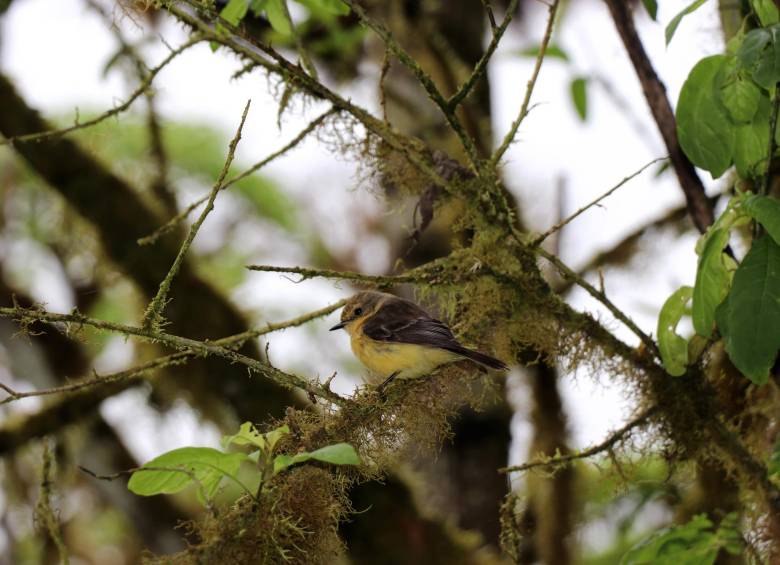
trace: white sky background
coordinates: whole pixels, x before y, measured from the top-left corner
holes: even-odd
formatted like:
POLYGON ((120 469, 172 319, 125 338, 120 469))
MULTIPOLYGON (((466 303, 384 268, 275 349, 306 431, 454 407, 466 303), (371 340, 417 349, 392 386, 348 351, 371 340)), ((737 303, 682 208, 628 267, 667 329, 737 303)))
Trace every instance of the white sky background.
MULTIPOLYGON (((571 213, 665 151, 630 63, 602 1, 596 0, 571 1, 565 21, 553 40, 573 58, 570 66, 551 58, 545 62, 532 101, 538 105, 523 124, 515 143, 505 156, 505 182, 519 195, 526 220, 533 229, 544 230, 555 222, 558 179, 565 181, 565 214, 571 213), (569 97, 569 82, 574 76, 594 73, 604 76, 630 107, 630 115, 621 112, 591 80, 587 123, 579 122, 569 97)), ((110 107, 125 99, 130 90, 120 72, 100 76, 107 58, 115 49, 115 41, 103 22, 79 0, 18 0, 1 21, 0 68, 13 79, 28 102, 50 116, 110 107)), ((247 98, 252 98, 252 107, 236 157, 241 169, 282 146, 325 107, 312 107, 287 114, 281 134, 276 125, 277 107, 260 76, 229 80, 240 64, 223 51, 213 54, 205 44, 182 55, 155 80, 163 119, 213 124, 230 136, 234 131, 247 98)), ((335 250, 350 244, 355 232, 353 210, 382 210, 382 203, 357 186, 356 163, 328 154, 311 139, 287 157, 271 164, 263 171, 313 212, 310 217, 328 222, 324 235, 335 250)), ((574 268, 684 199, 672 173, 656 180, 651 169, 567 227, 561 242, 561 258, 574 268)), ((637 258, 629 272, 605 272, 608 296, 648 333, 655 333, 656 315, 663 301, 677 286, 694 282, 694 236, 674 240, 670 237, 655 239, 662 254, 637 258)), ((649 20, 638 6, 637 27, 674 104, 686 75, 700 57, 722 50, 715 3, 711 2, 683 21, 669 49, 664 48, 663 28, 680 5, 661 1, 658 24, 649 20)), ((216 443, 219 435, 181 404, 161 419, 145 406, 142 394, 131 392, 104 404, 104 415, 127 434, 132 447, 143 458, 180 445, 216 443)), ((232 298, 258 322, 284 319, 320 307, 349 293, 349 286, 313 280, 296 286, 278 275, 253 273, 232 298)), ((547 12, 541 5, 518 27, 511 29, 490 67, 496 136, 502 136, 518 111, 534 60, 516 56, 516 49, 538 44, 547 12)), ((271 354, 275 365, 325 377, 332 371, 355 375, 354 366, 344 367, 348 346, 346 335, 326 331, 334 316, 308 327, 270 336, 271 354), (301 348, 312 352, 301 360, 301 348)), ((586 374, 563 380, 574 442, 580 446, 600 441, 609 430, 621 425, 630 407, 615 387, 597 385, 586 374)), ((258 250, 256 262, 295 266, 305 260, 295 243, 281 245, 275 254, 267 243, 268 232, 243 233, 247 250, 258 250)), ((68 310, 74 301, 56 284, 57 274, 41 259, 41 279, 55 282, 34 287, 34 296, 56 310, 68 310)), ((376 69, 364 68, 363 76, 347 92, 354 102, 375 110, 376 69)), ((359 262, 365 272, 384 272, 390 256, 380 240, 367 241, 359 262)), ((593 312, 629 344, 638 341, 584 294, 575 291, 571 300, 576 308, 593 312)), ((195 247, 209 251, 218 240, 220 222, 227 221, 218 199, 215 213, 207 219, 195 247)), ((516 419, 514 460, 523 459, 526 433, 522 384, 513 387, 521 410, 516 419)), ((119 342, 104 357, 105 371, 129 360, 119 342)), ((169 22, 158 31, 174 47, 184 40, 184 30, 169 22)), ((152 66, 168 53, 159 42, 147 50, 152 66)), ((716 188, 708 174, 700 174, 712 193, 716 188)), ((349 391, 351 381, 340 379, 342 390, 349 391)), ((123 23, 129 35, 134 33, 131 22, 123 23)))

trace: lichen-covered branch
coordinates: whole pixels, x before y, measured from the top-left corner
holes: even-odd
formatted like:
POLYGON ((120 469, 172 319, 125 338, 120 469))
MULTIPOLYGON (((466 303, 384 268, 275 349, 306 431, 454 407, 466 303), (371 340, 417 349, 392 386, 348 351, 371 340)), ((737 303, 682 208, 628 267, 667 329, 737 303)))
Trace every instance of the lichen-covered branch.
POLYGON ((14 308, 0 308, 0 316, 16 319, 22 324, 37 321, 72 324, 77 328, 84 325, 111 332, 138 337, 148 342, 162 344, 181 351, 188 351, 200 356, 217 356, 245 366, 252 371, 286 388, 297 388, 338 405, 346 404, 347 400, 323 386, 294 375, 279 370, 265 363, 253 359, 215 342, 201 341, 174 335, 150 328, 125 325, 87 317, 77 312, 70 314, 60 314, 34 309, 16 307, 14 308))
POLYGON ((158 329, 162 320, 162 315, 173 280, 181 268, 185 257, 201 226, 212 209, 218 192, 222 189, 224 181, 234 157, 249 110, 251 101, 247 101, 238 128, 234 137, 230 142, 226 159, 222 169, 209 195, 206 206, 199 217, 192 225, 174 261, 165 277, 161 282, 157 292, 149 304, 144 314, 143 326, 158 329))
POLYGON ((511 466, 499 469, 501 473, 521 472, 537 468, 556 468, 567 465, 575 461, 589 458, 612 449, 618 444, 622 442, 636 429, 648 423, 659 411, 659 407, 655 406, 644 411, 638 416, 619 429, 608 436, 603 442, 578 452, 554 457, 545 457, 515 466, 511 466))

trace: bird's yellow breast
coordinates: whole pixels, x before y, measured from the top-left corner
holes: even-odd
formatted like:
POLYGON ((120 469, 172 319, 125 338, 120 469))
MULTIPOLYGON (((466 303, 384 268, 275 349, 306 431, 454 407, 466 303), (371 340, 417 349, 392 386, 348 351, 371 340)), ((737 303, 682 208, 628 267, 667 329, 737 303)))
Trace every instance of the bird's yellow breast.
POLYGON ((377 341, 367 337, 360 331, 351 332, 351 346, 354 353, 367 368, 383 379, 397 372, 397 378, 414 378, 429 374, 438 366, 457 360, 460 356, 442 349, 412 344, 396 343, 377 341))

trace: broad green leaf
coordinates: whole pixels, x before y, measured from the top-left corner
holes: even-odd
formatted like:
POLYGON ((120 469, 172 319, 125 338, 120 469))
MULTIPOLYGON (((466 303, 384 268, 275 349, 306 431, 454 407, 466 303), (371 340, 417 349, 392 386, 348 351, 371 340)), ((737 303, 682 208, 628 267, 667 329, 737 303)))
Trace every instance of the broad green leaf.
POLYGON ((695 0, 672 19, 666 27, 665 34, 666 45, 668 46, 676 31, 683 17, 693 12, 703 5, 706 0, 695 0))
POLYGON ((746 197, 743 203, 743 208, 746 213, 762 225, 767 232, 778 245, 780 245, 780 200, 766 196, 756 195, 751 195, 746 197))
POLYGON ((727 299, 718 309, 716 315, 719 329, 723 336, 726 350, 733 364, 755 384, 766 384, 780 345, 780 248, 770 236, 763 236, 755 242, 734 274, 732 288, 727 299))
POLYGON ((311 458, 328 463, 340 465, 359 465, 361 461, 353 446, 347 443, 337 443, 339 444, 330 445, 316 450, 310 453, 311 458))
POLYGON ((723 520, 720 527, 714 532, 712 522, 703 514, 695 517, 685 524, 661 529, 630 549, 620 561, 621 565, 712 565, 722 548, 732 554, 739 554, 743 549, 741 543, 735 543, 734 539, 742 537, 736 529, 736 521, 728 517, 723 520))
POLYGON ((771 35, 771 43, 761 53, 756 67, 752 74, 753 80, 761 86, 769 90, 773 88, 780 79, 780 24, 776 24, 768 29, 771 35))
POLYGON ((688 363, 688 341, 676 333, 676 327, 684 313, 685 308, 693 293, 693 289, 688 286, 683 286, 673 293, 665 302, 660 311, 657 330, 659 348, 664 367, 670 375, 679 376, 685 373, 688 363))
POLYGON ((706 242, 699 259, 693 297, 692 317, 695 332, 704 337, 710 337, 715 327, 715 313, 717 308, 727 296, 729 290, 730 276, 723 259, 723 250, 729 241, 729 232, 727 228, 718 228, 713 230, 706 242))
POLYGON ((309 5, 317 9, 336 15, 346 15, 350 13, 350 8, 345 3, 340 0, 309 0, 306 2, 299 2, 305 5, 309 5))
POLYGON ((719 91, 721 95, 721 101, 725 107, 730 117, 736 122, 751 122, 759 109, 759 102, 762 96, 761 90, 752 80, 740 76, 735 73, 725 80, 719 91))
POLYGON ((128 483, 128 489, 136 494, 146 496, 176 493, 196 483, 202 488, 206 496, 212 496, 225 475, 235 476, 242 461, 248 459, 245 453, 224 453, 216 449, 205 447, 184 447, 167 452, 153 459, 143 466, 156 469, 156 470, 141 468, 133 473, 128 483))
POLYGON ((220 17, 233 26, 237 26, 244 18, 249 8, 250 0, 230 0, 226 6, 220 11, 220 17))
POLYGON ((643 0, 644 6, 648 14, 652 20, 656 21, 657 17, 657 12, 658 6, 656 0, 643 0))
POLYGON ((735 139, 733 159, 739 176, 746 179, 759 177, 765 173, 767 150, 769 139, 769 124, 770 102, 767 96, 762 93, 759 100, 758 109, 750 123, 736 126, 735 131, 735 139))
POLYGON ((282 454, 275 457, 274 462, 274 474, 275 474, 295 464, 305 462, 313 459, 333 464, 342 465, 359 465, 361 461, 355 450, 350 444, 344 443, 340 443, 321 448, 311 452, 304 452, 291 456, 282 454))
MULTIPOLYGON (((568 54, 558 45, 550 44, 545 51, 545 58, 556 58, 566 62, 570 60, 568 54)), ((537 57, 539 53, 539 46, 532 46, 522 49, 519 54, 526 57, 537 57)))
POLYGON ((292 25, 287 13, 286 0, 268 0, 266 7, 266 14, 271 25, 274 30, 283 35, 292 35, 292 25))
POLYGON ((716 55, 700 60, 690 73, 682 88, 676 113, 679 141, 684 151, 694 164, 709 171, 714 178, 720 177, 731 164, 735 137, 734 127, 721 103, 717 99, 717 92, 714 81, 729 59, 724 55, 716 55))
POLYGON ((750 0, 751 7, 758 17, 762 27, 767 27, 777 23, 780 19, 778 10, 773 0, 750 0))
POLYGON ((587 78, 579 77, 572 80, 570 87, 570 91, 573 103, 578 115, 582 121, 585 121, 587 117, 587 78))
POLYGON ((758 62, 764 50, 771 40, 772 36, 770 32, 762 28, 752 30, 746 34, 739 47, 736 54, 737 59, 742 67, 752 72, 755 66, 758 62))

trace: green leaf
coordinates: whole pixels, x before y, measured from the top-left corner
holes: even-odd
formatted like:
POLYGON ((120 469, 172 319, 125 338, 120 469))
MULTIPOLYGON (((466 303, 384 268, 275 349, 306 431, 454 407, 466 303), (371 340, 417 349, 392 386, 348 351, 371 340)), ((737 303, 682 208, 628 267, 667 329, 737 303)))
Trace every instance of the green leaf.
POLYGON ((736 122, 751 122, 758 111, 759 106, 759 102, 762 96, 760 88, 751 80, 740 76, 735 73, 725 80, 720 89, 721 100, 731 118, 736 122))
POLYGON ((656 0, 643 0, 644 6, 648 14, 652 20, 656 21, 657 17, 657 10, 658 8, 656 0))
POLYGON ((764 49, 761 53, 756 67, 752 74, 753 80, 758 84, 768 90, 774 88, 778 81, 780 81, 780 25, 777 24, 768 29, 771 35, 771 41, 768 48, 764 49))
MULTIPOLYGON (((569 63, 570 58, 567 53, 558 45, 550 44, 545 51, 545 58, 556 58, 569 63)), ((521 56, 537 58, 539 51, 539 46, 531 46, 521 50, 519 53, 521 56)))
POLYGON ((669 23, 666 28, 665 33, 666 45, 668 46, 674 35, 683 17, 693 12, 703 5, 706 0, 696 0, 676 15, 669 23))
POLYGON ((223 436, 221 443, 222 448, 226 449, 231 445, 245 446, 248 445, 254 445, 264 450, 267 448, 266 440, 263 435, 259 433, 251 422, 244 422, 240 427, 238 432, 236 434, 229 436, 223 436))
POLYGON ((259 16, 265 11, 268 0, 252 0, 250 4, 250 9, 255 16, 259 16))
POLYGON ((290 429, 287 425, 283 425, 265 434, 265 438, 267 442, 269 450, 273 450, 279 440, 290 433, 290 429))
POLYGON ((238 26, 245 16, 249 8, 249 0, 230 0, 226 6, 220 11, 220 17, 227 22, 234 26, 238 26))
POLYGON ((271 25, 274 30, 283 35, 292 35, 292 25, 287 13, 286 0, 268 0, 266 7, 266 14, 271 25))
POLYGON ((328 463, 340 465, 360 465, 361 461, 354 447, 347 443, 337 443, 339 444, 330 445, 316 450, 310 453, 311 458, 328 463))
POLYGON ((742 67, 752 72, 755 66, 758 62, 764 50, 771 40, 772 36, 770 32, 762 28, 758 28, 750 31, 743 39, 736 54, 737 59, 742 67))
POLYGON ((759 108, 755 115, 750 123, 736 126, 735 133, 735 141, 733 155, 734 162, 739 176, 745 179, 757 178, 765 174, 767 150, 769 138, 769 124, 770 102, 767 96, 762 93, 759 102, 759 108))
POLYGON ((664 367, 670 375, 679 376, 685 374, 688 363, 688 341, 676 333, 676 327, 684 313, 685 308, 693 293, 693 289, 688 286, 683 286, 673 293, 665 302, 660 311, 657 330, 659 348, 664 367))
POLYGON ((743 209, 747 214, 761 224, 776 243, 780 244, 780 200, 766 196, 756 195, 750 195, 743 201, 743 209))
POLYGON ((692 319, 695 331, 703 337, 710 337, 715 327, 715 313, 717 308, 727 296, 731 278, 723 258, 723 250, 729 241, 729 230, 725 228, 718 228, 713 230, 706 242, 699 259, 693 297, 692 319))
POLYGON ((334 15, 346 15, 350 13, 350 7, 340 0, 309 0, 306 2, 299 2, 305 5, 310 5, 315 8, 334 15))
POLYGON ((682 88, 676 113, 679 141, 684 151, 694 164, 709 171, 714 178, 720 177, 731 164, 735 135, 734 127, 721 103, 717 100, 718 95, 715 83, 716 78, 727 63, 728 58, 722 54, 701 59, 691 71, 682 88))
POLYGON ((247 459, 246 453, 224 453, 216 449, 205 447, 184 447, 167 452, 153 459, 132 474, 128 484, 128 489, 136 494, 146 496, 176 493, 196 483, 201 487, 205 496, 212 496, 225 475, 236 476, 241 462, 247 459), (155 468, 146 470, 144 467, 155 468))
POLYGON ((570 85, 570 91, 573 103, 578 115, 582 121, 585 121, 587 116, 587 79, 582 77, 573 79, 570 85))
POLYGON ((311 452, 307 452, 299 453, 293 456, 282 454, 274 458, 274 474, 275 474, 295 464, 305 462, 313 459, 328 463, 340 465, 359 465, 361 462, 359 457, 355 450, 350 444, 344 443, 340 443, 321 448, 311 452))
POLYGON ((780 20, 780 15, 776 6, 773 0, 750 0, 751 7, 758 17, 760 22, 763 27, 768 27, 776 23, 780 20))
POLYGON ((755 384, 766 384, 780 345, 780 248, 771 237, 765 236, 756 240, 734 274, 732 288, 727 299, 718 309, 716 315, 719 329, 724 339, 726 350, 733 364, 755 384))
POLYGON ((695 517, 684 525, 665 528, 659 530, 635 546, 624 555, 620 561, 621 565, 713 565, 722 544, 716 535, 711 531, 713 524, 702 514, 695 517))

